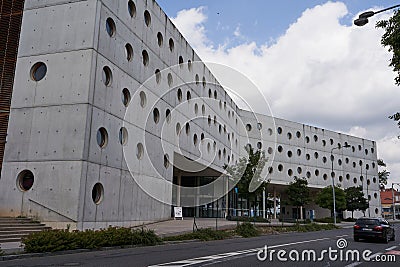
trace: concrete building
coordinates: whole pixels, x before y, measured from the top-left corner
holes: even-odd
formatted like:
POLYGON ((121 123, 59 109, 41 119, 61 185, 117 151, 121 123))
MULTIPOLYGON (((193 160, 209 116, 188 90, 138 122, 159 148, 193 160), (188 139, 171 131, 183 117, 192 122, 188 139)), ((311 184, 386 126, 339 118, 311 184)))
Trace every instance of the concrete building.
MULTIPOLYGON (((27 1, 19 7, 10 0, 11 6, 9 14, 2 13, 2 17, 22 16, 22 25, 17 20, 7 26, 12 35, 1 46, 12 41, 16 44, 14 65, 2 58, 13 71, 8 72, 10 101, 3 106, 8 124, 2 121, 0 133, 7 132, 5 149, 1 167, 0 192, 0 216, 22 216, 34 217, 54 227, 71 227, 81 229, 114 226, 129 226, 171 218, 172 206, 184 206, 184 216, 224 217, 232 209, 233 182, 224 172, 224 165, 232 165, 246 155, 245 147, 249 145, 265 151, 269 159, 261 175, 270 181, 270 194, 284 198, 285 189, 295 176, 306 177, 313 192, 334 183, 345 187, 362 185, 365 193, 370 199, 369 213, 373 216, 380 215, 379 185, 377 179, 376 142, 251 112, 239 108, 154 0, 53 0, 27 1)), ((317 217, 329 216, 329 212, 312 204, 304 208, 304 216, 310 210, 316 210, 317 217)), ((283 216, 292 217, 299 213, 296 209, 281 206, 283 216)))

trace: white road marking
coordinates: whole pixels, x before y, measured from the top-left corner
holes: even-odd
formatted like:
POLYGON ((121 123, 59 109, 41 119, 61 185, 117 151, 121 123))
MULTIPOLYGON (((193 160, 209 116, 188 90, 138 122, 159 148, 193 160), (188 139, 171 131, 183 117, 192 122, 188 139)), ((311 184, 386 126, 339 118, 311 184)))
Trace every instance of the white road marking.
MULTIPOLYGON (((189 266, 221 259, 233 257, 237 257, 241 255, 245 255, 258 252, 259 250, 264 248, 254 248, 256 249, 252 249, 226 253, 213 255, 202 257, 184 260, 154 265, 148 266, 151 267, 182 267, 189 266)), ((308 243, 325 240, 332 238, 319 238, 321 239, 317 239, 295 242, 289 243, 272 246, 268 246, 268 248, 275 248, 294 245, 299 244, 308 243)))
POLYGON ((393 246, 384 250, 389 251, 394 249, 398 247, 397 246, 393 246))
POLYGON ((338 238, 346 237, 350 235, 342 235, 340 236, 335 236, 338 238))

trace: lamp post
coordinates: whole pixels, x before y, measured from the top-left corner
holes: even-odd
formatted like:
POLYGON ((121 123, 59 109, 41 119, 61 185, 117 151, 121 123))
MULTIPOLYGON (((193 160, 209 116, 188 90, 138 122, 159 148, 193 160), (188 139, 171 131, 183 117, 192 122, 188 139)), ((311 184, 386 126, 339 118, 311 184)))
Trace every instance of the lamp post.
POLYGON ((368 18, 373 16, 376 14, 390 10, 395 8, 400 7, 400 4, 397 5, 374 12, 375 11, 368 11, 361 14, 360 14, 358 19, 354 20, 354 24, 357 26, 362 26, 366 25, 369 21, 368 22, 368 18))
MULTIPOLYGON (((334 224, 336 224, 336 205, 335 192, 334 175, 334 170, 333 172, 334 163, 333 150, 338 149, 338 150, 341 149, 340 143, 338 146, 331 149, 331 153, 332 173, 331 171, 332 184, 333 202, 334 224)), ((342 147, 347 148, 351 146, 347 144, 346 144, 342 147)))

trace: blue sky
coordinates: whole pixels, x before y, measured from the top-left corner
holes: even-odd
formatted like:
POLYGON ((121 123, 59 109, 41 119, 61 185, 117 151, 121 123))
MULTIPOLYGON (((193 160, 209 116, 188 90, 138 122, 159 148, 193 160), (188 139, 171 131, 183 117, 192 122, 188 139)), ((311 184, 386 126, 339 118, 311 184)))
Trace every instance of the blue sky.
MULTIPOLYGON (((245 0, 178 0, 174 1, 168 0, 159 0, 157 1, 169 17, 175 17, 178 11, 202 6, 206 8, 204 11, 208 18, 205 24, 207 31, 207 35, 214 44, 226 43, 229 39, 229 46, 234 46, 243 41, 243 38, 248 41, 254 41, 259 44, 269 43, 274 41, 285 32, 289 25, 295 22, 307 8, 312 8, 318 5, 328 2, 319 0, 281 0, 277 1, 259 0, 243 1, 245 0), (243 37, 239 38, 235 38, 233 31, 239 26, 243 37)), ((340 2, 346 3, 349 13, 340 21, 346 25, 352 24, 352 17, 362 10, 366 10, 375 7, 386 7, 394 5, 393 1, 385 0, 349 0, 340 2)))

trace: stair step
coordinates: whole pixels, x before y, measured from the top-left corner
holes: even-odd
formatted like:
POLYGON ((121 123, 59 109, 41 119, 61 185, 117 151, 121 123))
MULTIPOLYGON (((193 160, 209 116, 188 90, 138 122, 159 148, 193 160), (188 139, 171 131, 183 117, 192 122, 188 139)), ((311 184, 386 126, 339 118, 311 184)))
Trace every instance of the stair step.
POLYGON ((11 234, 21 234, 19 233, 23 234, 28 233, 28 234, 30 233, 41 232, 44 230, 40 229, 31 229, 29 230, 10 231, 6 231, 0 230, 0 235, 11 234))
POLYGON ((21 242, 21 238, 0 238, 0 243, 4 243, 17 242, 21 242))
POLYGON ((20 238, 30 235, 30 233, 25 232, 25 233, 9 234, 0 234, 0 239, 7 238, 20 238))

